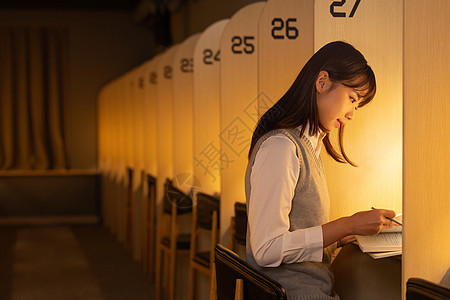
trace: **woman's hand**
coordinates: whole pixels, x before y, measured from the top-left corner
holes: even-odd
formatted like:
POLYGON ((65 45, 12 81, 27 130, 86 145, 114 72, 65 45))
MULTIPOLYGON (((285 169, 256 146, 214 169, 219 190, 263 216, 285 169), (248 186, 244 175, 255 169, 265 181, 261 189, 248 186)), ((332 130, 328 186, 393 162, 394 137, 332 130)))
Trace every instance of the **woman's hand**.
POLYGON ((389 228, 395 225, 392 221, 385 217, 394 218, 396 214, 393 210, 378 209, 374 209, 369 211, 363 211, 356 213, 350 217, 350 221, 352 229, 352 234, 359 235, 373 235, 377 234, 384 228, 389 228))
POLYGON ((359 235, 374 235, 380 232, 380 229, 392 227, 395 223, 385 217, 395 218, 395 212, 391 210, 379 209, 374 209, 369 211, 361 211, 349 217, 343 217, 322 225, 323 241, 323 246, 326 247, 340 240, 342 246, 344 241, 346 243, 352 239, 348 236, 359 235))
POLYGON ((337 245, 338 249, 340 247, 346 246, 345 245, 352 242, 356 240, 355 236, 353 235, 349 235, 351 236, 347 236, 343 238, 338 241, 337 245))

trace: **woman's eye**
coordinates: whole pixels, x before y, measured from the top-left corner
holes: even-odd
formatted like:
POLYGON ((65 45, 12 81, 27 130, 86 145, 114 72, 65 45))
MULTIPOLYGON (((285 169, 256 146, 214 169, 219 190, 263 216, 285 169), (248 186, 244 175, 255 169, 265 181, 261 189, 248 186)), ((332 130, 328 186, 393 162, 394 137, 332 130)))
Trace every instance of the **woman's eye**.
MULTIPOLYGON (((351 101, 352 104, 356 102, 356 100, 352 97, 350 97, 351 101)), ((358 107, 355 107, 355 110, 358 110, 358 107)))

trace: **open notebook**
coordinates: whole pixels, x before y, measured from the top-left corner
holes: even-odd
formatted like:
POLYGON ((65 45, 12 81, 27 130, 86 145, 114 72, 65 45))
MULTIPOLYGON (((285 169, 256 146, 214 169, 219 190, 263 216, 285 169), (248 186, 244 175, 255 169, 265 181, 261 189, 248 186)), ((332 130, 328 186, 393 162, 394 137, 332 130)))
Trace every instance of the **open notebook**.
MULTIPOLYGON (((380 258, 393 256, 402 254, 402 226, 394 226, 394 227, 382 230, 379 234, 372 236, 356 236, 357 242, 362 252, 367 253, 376 259, 380 258)), ((402 222, 402 215, 399 215, 394 218, 400 222, 402 222)))

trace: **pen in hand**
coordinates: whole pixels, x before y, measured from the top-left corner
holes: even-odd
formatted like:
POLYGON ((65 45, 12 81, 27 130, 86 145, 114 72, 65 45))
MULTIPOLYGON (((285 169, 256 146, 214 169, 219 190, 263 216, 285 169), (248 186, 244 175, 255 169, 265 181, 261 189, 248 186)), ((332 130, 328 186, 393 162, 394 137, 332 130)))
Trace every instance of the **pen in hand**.
MULTIPOLYGON (((384 216, 384 217, 397 224, 400 226, 402 226, 402 223, 392 218, 384 216)), ((371 207, 372 209, 376 209, 377 208, 371 207)))

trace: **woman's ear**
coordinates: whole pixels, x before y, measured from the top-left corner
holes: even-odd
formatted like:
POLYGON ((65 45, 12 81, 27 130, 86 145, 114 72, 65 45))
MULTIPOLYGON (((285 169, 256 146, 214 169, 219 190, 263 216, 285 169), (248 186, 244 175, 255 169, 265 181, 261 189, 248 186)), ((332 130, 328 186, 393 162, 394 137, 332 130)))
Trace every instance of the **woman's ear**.
POLYGON ((327 71, 322 71, 324 70, 320 71, 318 76, 316 80, 316 89, 318 93, 321 93, 327 90, 330 84, 329 75, 327 71))

